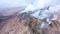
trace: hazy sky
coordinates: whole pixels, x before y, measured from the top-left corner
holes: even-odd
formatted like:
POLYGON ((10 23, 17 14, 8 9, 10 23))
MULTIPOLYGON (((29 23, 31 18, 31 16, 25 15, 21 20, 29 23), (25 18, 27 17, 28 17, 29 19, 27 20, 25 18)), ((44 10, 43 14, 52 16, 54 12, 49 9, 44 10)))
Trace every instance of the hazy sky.
POLYGON ((0 0, 0 8, 11 7, 15 7, 22 6, 26 6, 28 1, 29 0, 0 0))
MULTIPOLYGON (((23 6, 21 7, 28 5, 26 4, 33 2, 31 1, 36 1, 34 0, 0 0, 0 8, 4 8, 11 7, 18 7, 21 6, 19 7, 23 6)), ((46 2, 47 2, 47 1, 46 0, 46 2)))

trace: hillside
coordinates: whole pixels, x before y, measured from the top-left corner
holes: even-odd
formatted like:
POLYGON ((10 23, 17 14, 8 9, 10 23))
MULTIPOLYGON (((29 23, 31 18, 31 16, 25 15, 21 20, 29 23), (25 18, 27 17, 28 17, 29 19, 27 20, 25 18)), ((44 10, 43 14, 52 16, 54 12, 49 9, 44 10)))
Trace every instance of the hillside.
MULTIPOLYGON (((44 31, 43 31, 39 29, 39 25, 40 25, 42 21, 31 16, 32 15, 26 14, 17 14, 17 12, 21 10, 19 7, 18 9, 12 10, 8 10, 8 12, 5 12, 1 13, 0 18, 0 34, 60 34, 60 19, 58 18, 60 18, 57 14, 55 17, 58 16, 56 20, 52 21, 52 24, 51 24, 44 29, 44 31)), ((55 19, 56 18, 54 18, 54 19, 55 19)))

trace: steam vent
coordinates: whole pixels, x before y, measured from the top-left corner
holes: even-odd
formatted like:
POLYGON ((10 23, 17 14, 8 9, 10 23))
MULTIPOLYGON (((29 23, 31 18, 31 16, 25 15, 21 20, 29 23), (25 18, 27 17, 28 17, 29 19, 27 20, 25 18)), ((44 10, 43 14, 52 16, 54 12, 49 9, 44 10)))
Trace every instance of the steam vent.
POLYGON ((0 0, 0 34, 60 34, 60 0, 0 0))

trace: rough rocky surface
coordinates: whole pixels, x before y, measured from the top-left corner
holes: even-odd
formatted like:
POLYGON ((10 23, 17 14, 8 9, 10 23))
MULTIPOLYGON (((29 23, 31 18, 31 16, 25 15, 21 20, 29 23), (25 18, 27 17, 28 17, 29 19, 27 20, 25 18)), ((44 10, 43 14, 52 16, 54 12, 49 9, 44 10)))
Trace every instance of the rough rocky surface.
MULTIPOLYGON (((9 15, 9 16, 7 15, 7 16, 5 16, 4 15, 2 16, 3 18, 1 18, 1 16, 0 16, 0 34, 60 34, 60 19, 59 19, 60 17, 57 17, 56 20, 53 20, 51 25, 51 24, 44 29, 44 31, 41 30, 39 29, 39 26, 41 24, 42 21, 38 19, 37 19, 29 15, 29 14, 17 14, 17 15, 13 15, 13 16, 12 15, 9 15), (4 19, 3 19, 4 18, 4 19)), ((55 16, 56 17, 56 16, 55 16)), ((54 19, 55 19, 55 18, 54 19)))

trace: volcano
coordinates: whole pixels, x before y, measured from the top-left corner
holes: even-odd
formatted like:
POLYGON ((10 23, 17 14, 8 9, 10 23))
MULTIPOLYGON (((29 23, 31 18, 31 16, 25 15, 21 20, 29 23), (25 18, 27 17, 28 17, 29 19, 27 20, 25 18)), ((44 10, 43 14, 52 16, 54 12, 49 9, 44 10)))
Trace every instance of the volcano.
POLYGON ((46 27, 44 31, 40 30, 39 27, 39 26, 42 22, 42 20, 40 20, 28 14, 18 14, 19 10, 20 11, 22 10, 19 8, 17 9, 11 9, 13 10, 9 9, 11 10, 5 10, 9 12, 1 12, 3 13, 0 12, 1 13, 0 18, 0 34, 60 34, 60 19, 58 18, 60 18, 59 15, 60 14, 55 15, 54 19, 57 18, 57 19, 52 21, 53 23, 46 27), (56 17, 57 15, 58 17, 56 17))

